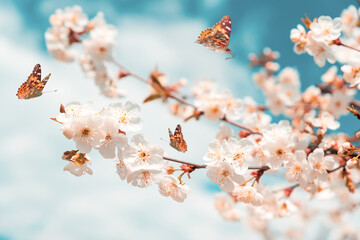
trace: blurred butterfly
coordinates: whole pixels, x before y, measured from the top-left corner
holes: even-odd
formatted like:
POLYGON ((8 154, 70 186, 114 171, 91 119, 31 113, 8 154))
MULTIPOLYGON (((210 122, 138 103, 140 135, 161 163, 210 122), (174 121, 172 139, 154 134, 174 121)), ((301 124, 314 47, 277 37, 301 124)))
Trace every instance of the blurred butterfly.
POLYGON ((29 99, 41 96, 44 88, 51 75, 51 74, 47 75, 42 81, 41 78, 41 68, 40 64, 36 64, 33 70, 33 71, 28 78, 27 81, 22 84, 19 88, 16 95, 19 99, 29 99))
POLYGON ((231 30, 231 18, 228 16, 224 16, 221 20, 221 21, 215 24, 212 28, 208 28, 201 32, 201 33, 195 43, 201 44, 210 49, 216 52, 221 53, 228 53, 232 55, 231 59, 232 58, 234 58, 234 54, 232 52, 228 47, 230 38, 231 30))
POLYGON ((170 146, 179 151, 184 153, 185 152, 187 151, 187 145, 184 139, 183 140, 183 135, 182 133, 180 124, 178 124, 175 130, 174 134, 172 133, 170 129, 168 129, 169 133, 170 141, 170 146))

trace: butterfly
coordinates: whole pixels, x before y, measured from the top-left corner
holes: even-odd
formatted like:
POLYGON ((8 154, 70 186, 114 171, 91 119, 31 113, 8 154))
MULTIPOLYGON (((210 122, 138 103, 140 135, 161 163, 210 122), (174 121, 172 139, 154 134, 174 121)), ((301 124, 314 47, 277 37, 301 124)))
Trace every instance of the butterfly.
POLYGON ((33 71, 28 78, 27 81, 22 84, 19 88, 16 95, 19 99, 29 99, 41 96, 44 88, 51 75, 51 73, 46 76, 42 81, 41 78, 41 68, 40 64, 36 64, 33 70, 33 71))
POLYGON ((170 129, 168 129, 169 133, 170 141, 170 146, 183 153, 187 151, 187 145, 184 139, 183 140, 183 135, 182 133, 180 124, 178 124, 175 130, 174 134, 172 133, 170 129))
POLYGON ((224 16, 221 20, 221 21, 215 24, 212 28, 208 28, 201 32, 201 33, 195 43, 201 44, 210 49, 216 52, 221 53, 228 53, 232 55, 233 59, 234 55, 230 49, 228 47, 230 38, 231 30, 231 18, 228 16, 224 16))

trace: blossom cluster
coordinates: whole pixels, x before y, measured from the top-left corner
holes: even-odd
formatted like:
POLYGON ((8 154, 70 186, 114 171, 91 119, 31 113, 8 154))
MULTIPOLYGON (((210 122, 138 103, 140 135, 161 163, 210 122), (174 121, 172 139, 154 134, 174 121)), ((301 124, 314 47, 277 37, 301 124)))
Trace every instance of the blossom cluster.
POLYGON ((160 193, 165 196, 170 196, 177 201, 183 201, 190 190, 181 180, 173 176, 166 171, 167 163, 163 158, 164 154, 164 150, 158 145, 149 144, 142 134, 136 134, 131 139, 131 143, 128 143, 128 133, 139 131, 142 127, 142 121, 139 116, 140 112, 140 107, 136 104, 129 102, 123 103, 112 103, 107 108, 100 111, 95 110, 92 103, 81 104, 74 102, 65 106, 61 106, 59 115, 54 120, 62 124, 61 130, 66 138, 74 140, 77 150, 67 151, 63 154, 63 159, 69 161, 63 170, 68 171, 76 176, 80 176, 86 174, 92 175, 92 171, 90 167, 91 163, 88 153, 93 149, 98 150, 102 157, 108 159, 116 159, 116 166, 117 172, 120 178, 135 186, 143 188, 149 186, 153 183, 158 184, 160 193))
POLYGON ((108 97, 114 98, 123 96, 125 93, 118 89, 116 82, 121 77, 117 74, 112 74, 109 69, 108 63, 114 63, 114 58, 113 53, 117 31, 115 27, 106 23, 102 12, 99 12, 93 19, 89 19, 80 6, 74 6, 56 10, 55 14, 50 16, 50 20, 51 27, 45 32, 45 40, 48 51, 52 54, 55 59, 66 62, 78 61, 86 76, 94 79, 102 94, 108 97), (83 51, 79 48, 74 47, 81 43, 83 51))
MULTIPOLYGON (((175 100, 170 107, 171 113, 186 120, 204 118, 213 122, 221 122, 218 134, 209 144, 208 149, 203 158, 206 164, 200 165, 167 157, 162 147, 148 142, 142 134, 136 134, 129 138, 129 134, 141 130, 140 107, 133 103, 114 103, 99 111, 95 111, 92 104, 71 103, 60 109, 60 114, 54 120, 62 124, 61 130, 65 136, 75 142, 77 150, 66 151, 62 158, 70 162, 63 169, 77 176, 92 174, 89 152, 95 149, 106 159, 116 159, 116 171, 120 178, 137 187, 144 188, 155 183, 163 196, 182 203, 191 189, 182 181, 182 177, 196 170, 205 169, 207 177, 223 192, 215 197, 215 207, 224 219, 234 221, 246 218, 250 226, 265 234, 270 219, 291 216, 296 216, 304 227, 314 212, 309 210, 308 200, 336 198, 342 208, 328 212, 334 219, 345 212, 351 212, 358 204, 353 194, 360 179, 360 149, 357 143, 360 133, 350 136, 341 133, 331 134, 329 130, 338 130, 340 117, 350 112, 360 120, 360 113, 354 107, 349 108, 353 103, 357 108, 355 97, 357 86, 360 90, 360 55, 347 57, 348 51, 357 52, 353 49, 359 46, 359 10, 352 6, 343 11, 340 18, 320 17, 312 21, 308 18, 302 19, 305 26, 299 25, 291 31, 290 38, 295 44, 294 51, 299 54, 306 52, 313 57, 316 64, 320 66, 337 61, 343 64, 340 75, 334 65, 322 75, 320 83, 301 91, 300 75, 294 67, 281 68, 276 61, 280 54, 266 47, 260 54, 249 54, 250 66, 261 69, 253 74, 253 80, 263 90, 267 103, 261 107, 251 97, 237 98, 228 91, 221 89, 215 82, 204 79, 195 83, 192 89, 192 96, 180 97, 179 88, 187 84, 185 79, 169 85, 167 76, 155 70, 149 74, 149 78, 134 77, 150 85, 151 91, 144 103, 158 99, 164 102, 175 100), (282 185, 268 184, 268 176, 282 177, 282 185), (291 120, 272 121, 272 115, 282 115, 291 120), (169 165, 169 161, 184 163, 178 170, 169 165), (237 207, 245 205, 248 215, 237 207), (183 171, 178 177, 173 176, 176 171, 183 171), (241 130, 234 131, 235 127, 241 130)), ((118 96, 115 81, 127 75, 124 71, 114 78, 109 77, 106 64, 110 62, 117 64, 112 53, 116 31, 113 26, 106 24, 101 13, 90 21, 78 6, 58 11, 50 17, 51 27, 45 35, 48 48, 55 58, 64 61, 79 60, 87 76, 94 77, 106 96, 118 96), (83 56, 70 47, 75 43, 81 43, 84 50, 83 56)), ((181 132, 171 140, 174 146, 184 140, 181 132)))
MULTIPOLYGON (((333 19, 327 16, 321 16, 311 21, 309 18, 303 19, 305 26, 309 31, 299 24, 296 29, 291 30, 290 38, 295 44, 294 51, 299 54, 305 52, 314 57, 314 62, 322 68, 325 64, 326 59, 330 63, 335 63, 336 61, 342 64, 341 70, 343 73, 343 78, 346 83, 349 83, 351 87, 357 86, 359 89, 360 77, 359 70, 360 58, 360 53, 356 50, 360 45, 359 39, 360 29, 358 24, 360 13, 359 9, 352 5, 343 10, 340 17, 333 19)), ((331 72, 335 72, 334 68, 331 72)))
MULTIPOLYGON (((266 97, 266 105, 273 115, 283 114, 292 118, 302 118, 306 115, 308 120, 316 127, 322 127, 320 116, 325 116, 333 121, 343 115, 349 114, 346 108, 354 101, 355 90, 343 83, 342 77, 337 74, 337 68, 334 66, 322 75, 322 83, 317 86, 310 86, 302 93, 300 90, 300 79, 298 71, 294 68, 290 67, 283 68, 278 74, 268 72, 265 67, 261 68, 259 72, 253 74, 253 78, 256 84, 263 90, 266 97)), ((335 127, 327 127, 333 130, 338 128, 338 124, 330 124, 335 127)))
POLYGON ((314 61, 318 66, 323 67, 326 61, 330 63, 335 63, 336 59, 334 52, 332 50, 330 45, 334 44, 333 41, 339 38, 341 34, 342 26, 342 22, 341 18, 337 18, 333 19, 327 16, 322 16, 312 21, 306 17, 303 21, 305 23, 305 27, 310 29, 307 33, 306 30, 303 26, 299 24, 296 29, 292 29, 291 32, 290 38, 295 44, 294 51, 299 54, 306 52, 310 55, 314 57, 314 61))
POLYGON ((198 110, 203 112, 205 118, 209 119, 211 121, 216 122, 225 117, 232 120, 238 120, 240 117, 240 113, 242 109, 242 100, 234 97, 227 91, 220 91, 214 82, 208 81, 199 81, 194 87, 193 85, 194 103, 198 110))

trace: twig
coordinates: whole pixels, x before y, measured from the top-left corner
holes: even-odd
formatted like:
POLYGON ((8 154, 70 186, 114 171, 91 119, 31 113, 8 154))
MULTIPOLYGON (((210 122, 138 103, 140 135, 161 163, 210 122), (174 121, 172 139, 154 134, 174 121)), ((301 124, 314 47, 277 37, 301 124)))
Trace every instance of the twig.
POLYGON ((341 46, 354 50, 358 52, 360 52, 360 50, 345 44, 341 42, 340 44, 336 44, 340 46, 341 46))
POLYGON ((330 170, 327 170, 327 173, 331 173, 336 171, 342 168, 345 168, 346 166, 346 164, 341 164, 343 165, 340 165, 334 169, 330 170))
POLYGON ((266 171, 270 169, 268 166, 263 166, 259 167, 255 166, 253 167, 248 167, 249 170, 257 170, 266 171))
POLYGON ((195 168, 206 168, 206 165, 201 165, 197 164, 184 161, 171 158, 163 156, 163 159, 169 161, 180 163, 190 165, 194 167, 195 168))
POLYGON ((186 99, 178 97, 172 94, 170 94, 169 97, 185 105, 186 105, 190 106, 196 110, 197 108, 195 105, 187 101, 186 99))
POLYGON ((255 131, 243 125, 228 119, 228 117, 227 119, 225 115, 221 120, 230 124, 238 127, 248 131, 251 133, 249 134, 255 134, 262 135, 262 133, 255 131))
POLYGON ((289 186, 279 189, 273 191, 274 193, 283 191, 288 190, 292 190, 301 185, 298 184, 300 183, 297 183, 291 186, 289 186))
MULTIPOLYGON (((124 69, 124 71, 126 71, 129 76, 132 76, 139 80, 148 84, 150 84, 150 80, 148 79, 146 79, 137 74, 133 72, 132 72, 122 65, 121 64, 114 60, 113 63, 119 67, 120 69, 124 69)), ((253 130, 241 124, 228 119, 225 115, 221 120, 235 126, 248 131, 251 134, 255 134, 262 135, 261 133, 253 130)), ((185 99, 177 96, 171 93, 168 96, 168 97, 173 99, 180 103, 191 107, 194 108, 195 111, 197 108, 196 106, 185 99)), ((200 112, 200 116, 202 113, 203 112, 200 112)))

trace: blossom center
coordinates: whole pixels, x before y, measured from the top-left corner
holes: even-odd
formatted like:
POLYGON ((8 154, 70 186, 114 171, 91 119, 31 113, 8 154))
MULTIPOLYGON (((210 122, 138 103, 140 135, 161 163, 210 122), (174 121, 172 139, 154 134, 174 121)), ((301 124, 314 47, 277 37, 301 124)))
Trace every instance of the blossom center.
POLYGON ((230 174, 231 173, 227 170, 223 170, 222 173, 223 178, 224 177, 228 177, 230 174))
POLYGON ((314 165, 314 168, 321 172, 325 171, 324 170, 321 163, 320 162, 316 162, 314 165))
POLYGON ((112 137, 110 133, 106 133, 105 140, 109 142, 110 140, 111 142, 112 137))
POLYGON ((244 157, 244 152, 241 152, 234 155, 234 161, 241 161, 241 163, 244 157))
POLYGON ((76 155, 71 159, 72 163, 77 164, 75 165, 80 165, 80 166, 84 164, 88 161, 89 161, 85 156, 85 154, 83 153, 76 153, 76 155))
POLYGON ((219 107, 218 106, 214 106, 211 108, 211 112, 215 114, 219 112, 219 107))
POLYGON ((138 151, 138 156, 140 160, 145 161, 146 161, 146 159, 150 156, 146 151, 142 150, 138 151))
POLYGON ((123 115, 118 118, 118 122, 121 123, 126 124, 128 121, 128 117, 126 113, 123 114, 123 115))
POLYGON ((276 154, 279 156, 281 156, 285 154, 285 150, 282 148, 278 149, 277 148, 276 154))
POLYGON ((331 32, 329 28, 325 28, 323 31, 323 34, 326 35, 330 34, 331 32))
POLYGON ((81 129, 81 137, 87 137, 91 135, 91 131, 88 127, 84 127, 86 128, 81 129))
POLYGON ((106 50, 107 49, 103 46, 101 46, 100 48, 99 46, 99 51, 100 53, 104 53, 106 50))

